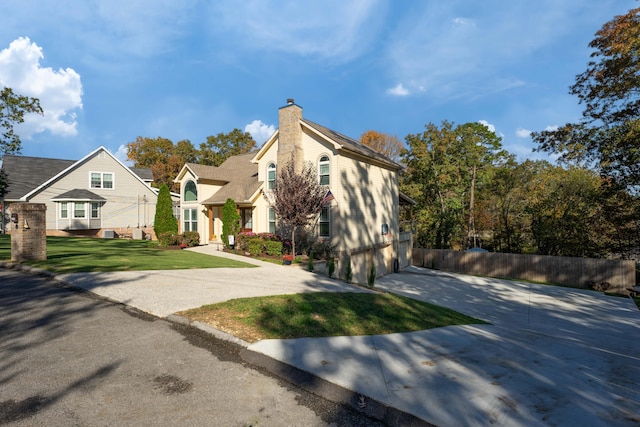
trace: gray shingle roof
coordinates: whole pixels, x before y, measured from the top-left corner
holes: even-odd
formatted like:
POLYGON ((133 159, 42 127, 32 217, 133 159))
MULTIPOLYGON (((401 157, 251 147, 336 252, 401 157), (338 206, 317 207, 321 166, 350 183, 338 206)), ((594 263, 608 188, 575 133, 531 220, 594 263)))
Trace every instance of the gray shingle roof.
POLYGON ((129 167, 130 170, 144 181, 153 181, 154 179, 152 171, 150 168, 143 168, 129 167))
POLYGON ((186 166, 189 167, 198 178, 203 179, 221 181, 229 181, 224 174, 220 172, 219 167, 204 165, 193 163, 187 163, 186 166))
POLYGON ((212 179, 224 178, 227 183, 211 197, 203 202, 205 204, 224 204, 229 197, 238 203, 250 202, 250 197, 259 189, 261 184, 258 180, 258 165, 250 162, 256 153, 247 153, 249 154, 238 155, 230 157, 222 164, 213 171, 211 176, 215 175, 217 178, 212 179))
POLYGON ((326 137, 334 141, 343 146, 343 148, 361 155, 378 161, 384 163, 393 168, 402 169, 402 167, 385 156, 356 140, 319 124, 303 118, 301 121, 322 134, 326 137))
POLYGON ((82 189, 75 189, 66 192, 60 195, 53 198, 52 200, 64 200, 87 201, 93 201, 97 202, 102 201, 106 201, 107 199, 92 192, 88 190, 82 189))
POLYGON ((8 176, 8 184, 5 199, 10 200, 17 200, 31 191, 49 179, 53 177, 75 163, 77 161, 57 159, 21 156, 6 155, 3 157, 2 168, 8 176))
MULTIPOLYGON (((8 176, 8 184, 5 199, 10 201, 19 199, 50 179, 77 162, 74 160, 68 160, 25 156, 5 155, 2 160, 2 168, 8 176)), ((144 181, 153 180, 153 176, 150 169, 142 168, 129 168, 144 181)))

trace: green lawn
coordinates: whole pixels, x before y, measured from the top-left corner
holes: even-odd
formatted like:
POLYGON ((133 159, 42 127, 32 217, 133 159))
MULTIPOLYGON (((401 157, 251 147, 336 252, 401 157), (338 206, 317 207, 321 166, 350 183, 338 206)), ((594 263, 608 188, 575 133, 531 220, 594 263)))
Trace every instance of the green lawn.
POLYGON ((238 299, 185 311, 178 314, 191 319, 203 322, 250 342, 271 338, 280 339, 310 337, 373 335, 415 331, 453 325, 472 324, 487 324, 482 321, 440 306, 388 293, 331 293, 313 292, 300 294, 238 299))
MULTIPOLYGON (((47 237, 47 261, 29 261, 25 264, 60 273, 148 270, 162 270, 204 268, 237 267, 255 267, 250 264, 188 251, 178 250, 166 250, 153 247, 153 242, 130 240, 63 237, 47 237)), ((11 256, 10 235, 0 235, 0 260, 10 260, 11 256)))

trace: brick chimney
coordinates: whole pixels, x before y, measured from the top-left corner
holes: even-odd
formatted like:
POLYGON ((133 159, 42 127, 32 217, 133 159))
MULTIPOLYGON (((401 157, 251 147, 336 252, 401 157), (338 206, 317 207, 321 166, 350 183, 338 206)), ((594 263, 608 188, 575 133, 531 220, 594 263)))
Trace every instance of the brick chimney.
POLYGON ((295 104, 294 99, 289 98, 286 105, 279 109, 279 134, 277 158, 278 167, 283 167, 289 161, 293 159, 296 164, 296 171, 301 171, 304 159, 302 144, 302 129, 299 122, 302 118, 302 108, 295 104))

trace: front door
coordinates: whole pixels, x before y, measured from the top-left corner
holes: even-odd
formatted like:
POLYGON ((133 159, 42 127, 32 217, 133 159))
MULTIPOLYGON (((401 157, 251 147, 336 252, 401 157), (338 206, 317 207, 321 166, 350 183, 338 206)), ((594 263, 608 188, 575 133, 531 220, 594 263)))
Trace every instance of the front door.
POLYGON ((252 208, 240 208, 241 227, 241 231, 244 232, 249 232, 253 231, 252 226, 252 208))

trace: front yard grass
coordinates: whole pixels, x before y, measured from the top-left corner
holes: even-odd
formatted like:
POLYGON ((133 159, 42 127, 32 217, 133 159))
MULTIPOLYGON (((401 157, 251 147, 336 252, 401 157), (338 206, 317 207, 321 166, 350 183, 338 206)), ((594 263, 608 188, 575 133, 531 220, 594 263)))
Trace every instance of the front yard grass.
MULTIPOLYGON (((233 260, 182 250, 165 250, 153 247, 147 241, 116 239, 82 238, 70 237, 57 237, 47 236, 47 261, 28 261, 24 264, 59 273, 88 272, 128 271, 141 270, 161 270, 234 267, 256 267, 250 264, 233 260)), ((0 260, 10 260, 11 256, 10 235, 0 235, 0 260)))
POLYGON ((487 324, 487 323, 446 308, 420 301, 388 293, 334 293, 313 292, 300 294, 237 299, 185 311, 177 313, 194 321, 201 321, 249 342, 253 342, 264 339, 285 339, 292 338, 367 335, 374 335, 416 331, 451 325, 476 324, 487 324))

